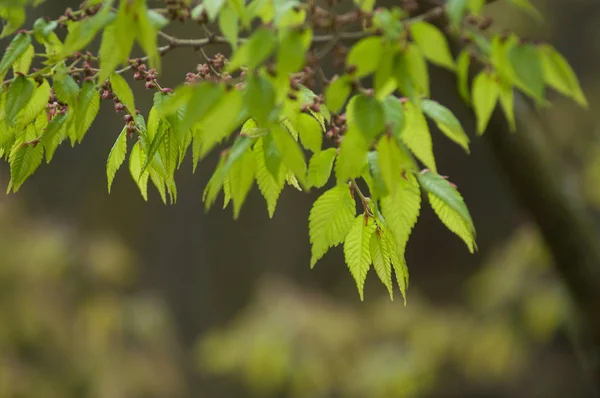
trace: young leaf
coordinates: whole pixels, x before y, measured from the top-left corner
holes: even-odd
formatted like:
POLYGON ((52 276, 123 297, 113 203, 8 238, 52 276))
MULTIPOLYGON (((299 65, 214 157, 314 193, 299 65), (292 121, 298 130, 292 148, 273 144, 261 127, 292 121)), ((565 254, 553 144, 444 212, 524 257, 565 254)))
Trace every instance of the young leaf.
POLYGON ((303 34, 296 30, 286 30, 282 31, 277 54, 277 69, 280 76, 287 78, 290 73, 297 72, 304 66, 305 60, 305 52, 306 50, 303 41, 303 34))
POLYGON ((391 132, 396 138, 399 138, 405 126, 405 120, 404 108, 401 102, 398 98, 391 95, 389 95, 384 98, 383 103, 386 123, 389 124, 391 132))
POLYGON ((335 171, 338 183, 342 183, 351 178, 355 178, 360 176, 367 165, 367 156, 369 148, 369 144, 355 126, 349 125, 340 147, 340 153, 336 160, 335 171))
POLYGON ((539 102, 543 102, 544 98, 544 77, 541 60, 536 47, 531 44, 516 45, 510 49, 508 54, 519 86, 525 93, 531 96, 539 102))
POLYGON ((355 220, 344 242, 344 250, 345 260, 356 283, 361 301, 363 301, 364 297, 363 293, 366 276, 371 264, 370 241, 376 227, 372 218, 364 215, 358 215, 355 220))
POLYGON ((361 40, 352 47, 346 59, 346 63, 347 67, 354 66, 356 69, 353 75, 357 78, 361 78, 372 73, 378 69, 381 58, 383 54, 383 40, 379 37, 368 37, 361 40))
POLYGON ((18 123, 17 128, 23 129, 27 125, 33 122, 39 115, 41 113, 45 111, 50 97, 50 84, 44 79, 40 85, 35 88, 32 96, 26 107, 21 110, 18 115, 18 123))
POLYGON ((125 62, 128 58, 134 43, 135 36, 130 34, 124 36, 119 34, 119 31, 124 30, 123 26, 126 22, 126 15, 120 12, 116 21, 112 24, 106 27, 103 32, 99 51, 100 65, 100 69, 98 81, 103 82, 110 77, 117 67, 125 62))
POLYGON ((218 19, 219 28, 223 34, 223 36, 227 39, 231 46, 234 51, 238 48, 239 26, 239 19, 235 11, 231 7, 227 6, 221 10, 219 14, 218 19))
POLYGON ((409 282, 409 275, 408 270, 404 256, 404 248, 401 253, 398 247, 392 231, 388 228, 384 228, 384 237, 388 247, 390 260, 395 272, 396 278, 402 295, 404 299, 404 304, 406 307, 406 293, 409 282))
POLYGON ((256 169, 256 181, 260 191, 267 203, 269 218, 273 217, 276 207, 277 201, 284 186, 286 173, 283 167, 279 166, 276 171, 276 173, 272 173, 268 168, 266 160, 268 158, 264 151, 265 141, 264 137, 258 140, 254 146, 253 151, 255 155, 256 169))
POLYGON ((15 124, 18 113, 27 106, 33 96, 35 85, 31 80, 23 76, 17 76, 9 85, 6 98, 5 109, 5 119, 8 125, 15 124))
POLYGON ((471 57, 470 53, 464 49, 457 58, 457 72, 458 91, 465 103, 470 104, 469 84, 468 79, 468 74, 470 65, 471 57))
POLYGON ((413 159, 405 148, 401 148, 395 138, 385 135, 380 138, 377 147, 377 153, 378 167, 388 192, 394 193, 403 183, 405 179, 405 174, 416 169, 413 159))
POLYGON ((16 73, 27 74, 31 65, 35 52, 34 46, 30 44, 26 49, 24 53, 14 62, 13 67, 13 71, 16 73))
POLYGON ((496 105, 500 92, 500 88, 495 76, 487 71, 485 70, 481 72, 474 78, 472 92, 472 97, 473 105, 477 119, 477 129, 479 134, 483 134, 485 130, 496 105))
POLYGON ((301 113, 298 117, 297 124, 300 139, 303 146, 314 153, 318 153, 321 149, 323 138, 323 131, 319 122, 313 117, 305 113, 301 113))
POLYGON ((125 159, 127 150, 127 128, 125 127, 120 134, 114 144, 109 154, 107 162, 107 170, 108 190, 110 194, 111 186, 117 171, 120 167, 125 159))
POLYGON ((136 111, 133 94, 129 85, 125 79, 120 75, 114 72, 110 77, 110 82, 112 89, 118 98, 127 108, 130 114, 135 115, 136 111))
POLYGON ((181 126, 181 130, 187 130, 200 121, 212 110, 217 106, 224 95, 224 90, 223 85, 208 81, 197 84, 193 87, 189 96, 181 95, 187 99, 183 104, 180 104, 175 96, 168 97, 161 109, 163 116, 168 116, 176 113, 182 109, 185 109, 181 126), (168 101, 174 99, 176 101, 168 101))
POLYGON ((58 145, 66 138, 66 124, 68 118, 68 114, 59 114, 54 116, 47 126, 41 137, 40 144, 44 147, 46 155, 46 163, 50 162, 58 145))
POLYGON ((432 207, 435 212, 448 229, 460 237, 465 243, 471 253, 476 249, 475 236, 475 229, 467 207, 462 197, 456 188, 450 184, 447 180, 435 173, 428 171, 418 175, 420 184, 428 194, 429 200, 432 207))
POLYGON ((0 61, 0 80, 2 80, 8 71, 12 66, 17 59, 23 55, 28 48, 31 43, 31 36, 26 33, 20 33, 15 36, 7 47, 0 61))
POLYGON ((334 113, 339 113, 346 101, 352 90, 351 85, 351 81, 349 77, 344 75, 333 80, 331 82, 325 91, 325 103, 330 110, 334 113))
POLYGON ((446 4, 446 12, 450 21, 451 25, 453 29, 458 30, 465 14, 467 10, 467 0, 449 0, 446 4))
POLYGON ((377 228, 371 237, 369 246, 370 248, 370 256, 373 264, 373 268, 383 284, 387 288, 390 295, 390 299, 393 300, 392 268, 387 241, 385 235, 385 229, 383 230, 377 228))
POLYGON ((209 19, 212 23, 215 20, 221 9, 225 3, 225 0, 206 0, 202 3, 209 19))
POLYGON ((53 77, 53 87, 54 93, 58 99, 62 102, 67 104, 71 106, 75 106, 77 104, 77 100, 79 93, 80 88, 73 78, 67 72, 66 67, 61 67, 53 77))
POLYGON ((433 154, 432 141, 431 136, 427 122, 423 113, 419 107, 407 100, 404 105, 406 120, 406 126, 401 135, 401 139, 404 143, 415 155, 415 156, 429 168, 435 171, 436 167, 435 159, 433 154))
POLYGON ((138 187, 143 198, 146 202, 148 199, 148 193, 147 188, 149 176, 149 171, 142 171, 142 166, 146 163, 145 156, 142 150, 141 142, 139 140, 133 147, 130 153, 129 158, 129 167, 130 173, 133 179, 138 187))
POLYGON ((229 63, 226 68, 226 71, 230 73, 234 72, 243 66, 253 69, 260 65, 271 55, 276 43, 276 38, 271 31, 264 28, 260 28, 246 41, 234 53, 229 63))
POLYGON ((539 21, 540 21, 544 20, 542 16, 535 6, 528 0, 510 0, 511 3, 520 8, 524 11, 526 12, 539 21))
POLYGON ((576 75, 564 57, 552 47, 548 45, 544 45, 539 48, 542 61, 545 82, 554 89, 563 94, 569 96, 582 106, 587 108, 588 104, 585 96, 581 89, 580 84, 576 75))
POLYGON ((79 94, 78 103, 75 113, 75 127, 77 134, 78 142, 81 142, 82 139, 91 126, 98 113, 100 105, 100 96, 93 82, 85 82, 79 94))
POLYGON ((229 175, 229 184, 230 192, 233 203, 234 219, 237 219, 242 206, 254 182, 256 166, 256 159, 254 154, 250 151, 246 151, 232 166, 229 175))
POLYGON ((373 87, 375 91, 376 98, 380 99, 380 100, 393 93, 397 87, 397 83, 394 74, 393 68, 394 64, 395 52, 393 46, 389 43, 385 43, 382 56, 378 67, 375 71, 373 79, 373 87))
POLYGON ((0 39, 6 37, 14 32, 22 26, 26 19, 25 7, 19 6, 13 6, 11 7, 5 7, 0 9, 1 13, 1 17, 6 21, 2 30, 0 34, 0 39))
POLYGON ((433 63, 451 70, 455 70, 455 65, 446 39, 441 31, 433 25, 423 21, 411 25, 410 30, 413 38, 426 58, 433 63))
POLYGON ((509 128, 511 132, 516 132, 516 125, 514 113, 514 95, 513 88, 509 84, 501 82, 500 87, 499 100, 505 115, 509 124, 509 128))
POLYGON ((314 154, 310 160, 308 170, 308 185, 311 187, 321 188, 326 184, 330 177, 334 160, 337 154, 337 149, 333 148, 330 148, 314 154))
POLYGON ((309 233, 311 245, 311 269, 315 265, 318 260, 332 247, 336 246, 343 242, 352 227, 356 210, 356 205, 354 200, 351 195, 349 187, 344 184, 332 188, 321 195, 314 203, 309 216, 309 233))
POLYGON ((351 125, 355 125, 357 129, 364 137, 368 141, 374 138, 380 133, 382 132, 385 126, 385 112, 382 103, 374 97, 360 94, 351 99, 348 107, 347 116, 349 129, 351 125))
POLYGON ((246 81, 245 100, 249 113, 256 121, 260 125, 264 125, 269 122, 275 106, 276 96, 275 89, 269 80, 263 77, 254 75, 248 77, 246 81))
POLYGON ((307 187, 306 175, 307 171, 304 156, 297 142, 293 138, 285 129, 278 125, 274 125, 271 130, 275 144, 281 156, 282 161, 294 174, 303 186, 307 187))
POLYGON ((424 99, 421 104, 424 113, 435 122, 438 128, 450 139, 460 145, 469 154, 469 138, 466 134, 461 125, 460 122, 449 109, 435 101, 424 99))
MULTIPOLYGON (((151 14, 147 8, 145 1, 138 1, 137 4, 135 17, 133 18, 137 41, 148 57, 148 63, 151 68, 160 69, 160 58, 157 45, 157 35, 159 28, 155 24, 151 18, 151 14)), ((169 21, 160 22, 161 25, 169 21)))
POLYGON ((43 146, 39 145, 23 143, 17 142, 11 152, 9 157, 11 177, 7 192, 8 193, 11 189, 16 193, 28 177, 32 175, 42 162, 43 154, 43 146))

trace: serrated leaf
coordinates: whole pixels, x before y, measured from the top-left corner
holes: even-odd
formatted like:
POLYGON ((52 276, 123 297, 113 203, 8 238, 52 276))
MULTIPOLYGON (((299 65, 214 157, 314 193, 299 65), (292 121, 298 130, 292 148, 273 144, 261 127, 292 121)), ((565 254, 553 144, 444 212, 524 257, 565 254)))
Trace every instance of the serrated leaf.
POLYGON ((136 115, 136 110, 134 100, 134 96, 129 85, 125 79, 120 75, 114 72, 110 77, 110 81, 111 87, 115 94, 121 102, 125 105, 128 110, 129 114, 136 115))
POLYGON ((368 96, 363 94, 359 94, 352 98, 348 105, 347 118, 348 129, 352 125, 356 126, 356 128, 364 137, 367 142, 371 140, 381 133, 385 127, 385 112, 382 103, 374 97, 368 96))
POLYGON ((34 121, 39 114, 45 111, 50 97, 50 84, 44 79, 40 85, 35 88, 32 96, 26 107, 21 110, 18 115, 18 128, 23 128, 30 123, 34 121))
POLYGON ((421 50, 415 45, 407 45, 403 52, 396 53, 393 63, 393 71, 398 89, 407 97, 414 101, 418 100, 420 96, 428 97, 430 89, 428 66, 423 55, 421 50))
POLYGON ((35 87, 34 83, 29 79, 23 76, 17 76, 9 85, 6 98, 5 109, 5 119, 8 125, 16 123, 19 112, 27 106, 33 95, 35 87))
POLYGON ((395 250, 399 256, 403 259, 406 246, 413 228, 417 221, 421 207, 421 195, 418 182, 412 174, 407 174, 406 179, 406 183, 400 185, 394 193, 382 198, 381 203, 382 214, 385 218, 386 224, 393 234, 395 245, 395 250))
POLYGON ((6 37, 14 32, 18 29, 25 23, 26 17, 25 8, 20 5, 14 5, 12 6, 4 7, 0 9, 0 17, 6 21, 2 30, 0 34, 0 39, 6 37))
POLYGON ((387 288, 390 295, 390 299, 393 300, 392 266, 387 241, 384 235, 386 230, 377 229, 371 236, 369 247, 371 259, 373 264, 373 268, 383 284, 387 288))
POLYGON ((237 161, 233 163, 229 175, 229 184, 230 192, 233 203, 234 215, 233 214, 234 219, 237 219, 242 206, 254 182, 256 166, 256 159, 254 154, 250 151, 246 151, 237 161))
POLYGON ((70 24, 69 25, 69 31, 64 42, 64 47, 59 58, 64 58, 71 54, 84 48, 93 40, 99 30, 103 28, 114 16, 110 11, 110 7, 105 7, 93 16, 70 24))
POLYGON ((63 65, 57 72, 53 77, 53 89, 54 93, 59 100, 59 101, 75 107, 79 93, 80 88, 73 78, 73 77, 68 74, 65 66, 63 65))
POLYGON ((315 153, 319 152, 321 149, 323 138, 323 131, 320 123, 313 117, 305 113, 301 113, 298 117, 297 124, 300 140, 303 146, 315 153))
POLYGON ((133 147, 130 153, 129 158, 129 167, 130 173, 133 179, 138 187, 143 198, 146 202, 148 199, 148 193, 147 189, 149 176, 148 170, 142 171, 142 166, 146 163, 145 156, 142 150, 142 146, 139 140, 133 147))
POLYGON ((473 80, 472 95, 472 100, 474 109, 477 119, 477 129, 479 134, 483 134, 488 124, 497 102, 500 92, 499 86, 494 75, 484 70, 477 75, 473 80))
POLYGON ((361 78, 377 70, 383 54, 383 39, 379 37, 368 37, 361 40, 351 47, 346 60, 347 67, 354 66, 356 69, 353 75, 357 78, 361 78))
POLYGON ((278 167, 275 175, 268 168, 266 162, 267 157, 264 151, 265 142, 264 137, 257 141, 253 149, 256 165, 256 181, 260 191, 266 202, 269 215, 269 219, 273 217, 276 207, 277 201, 284 186, 286 173, 283 167, 278 167))
POLYGON ((249 113, 256 121, 260 125, 265 125, 271 120, 271 116, 275 108, 276 94, 273 86, 269 80, 260 76, 249 76, 246 81, 246 87, 244 93, 245 102, 249 113))
POLYGON ((458 90, 460 95, 464 101, 468 104, 470 104, 469 83, 468 78, 471 56, 469 52, 464 49, 457 58, 457 72, 456 70, 457 78, 458 90))
POLYGON ((331 82, 325 91, 325 103, 333 113, 339 113, 346 101, 352 90, 351 85, 351 81, 349 77, 344 75, 331 81, 331 82))
POLYGON ((432 207, 435 212, 448 229, 460 237, 465 243, 471 253, 476 249, 475 236, 475 229, 468 209, 462 197, 456 188, 451 185, 447 180, 435 173, 428 171, 418 175, 419 181, 424 190, 428 193, 429 200, 432 207))
POLYGON ((9 157, 11 176, 8 188, 7 193, 11 190, 16 193, 29 176, 31 176, 39 166, 41 164, 43 156, 43 147, 40 145, 36 145, 17 142, 11 152, 9 157))
POLYGON ((34 47, 30 44, 26 49, 24 53, 14 62, 13 67, 15 74, 21 73, 22 74, 27 74, 28 72, 34 57, 35 51, 34 47))
POLYGON ((307 186, 306 176, 307 172, 304 156, 298 144, 289 133, 285 129, 278 125, 274 125, 271 130, 275 144, 281 156, 282 161, 294 174, 301 184, 305 187, 307 186))
POLYGON ((239 26, 239 19, 235 11, 231 7, 227 6, 221 10, 219 14, 218 19, 219 28, 223 35, 228 41, 234 51, 238 48, 239 26))
POLYGON ((91 126, 99 111, 100 103, 100 96, 93 82, 85 82, 82 87, 78 99, 78 105, 75 112, 75 130, 76 128, 78 142, 81 142, 85 134, 91 126))
POLYGON ((557 51, 552 47, 548 45, 544 45, 539 48, 542 62, 545 82, 550 86, 559 92, 572 98, 580 105, 587 108, 588 104, 585 96, 581 89, 577 76, 565 58, 557 51))
POLYGON ((146 1, 137 1, 136 6, 135 15, 133 19, 136 36, 138 42, 148 58, 148 63, 150 68, 154 68, 160 71, 160 57, 158 51, 157 40, 157 36, 159 28, 153 23, 146 5, 146 1))
POLYGON ((524 44, 512 47, 509 51, 508 55, 520 89, 541 103, 544 99, 544 77, 541 60, 539 56, 537 48, 531 44, 524 44))
POLYGON ((118 66, 123 64, 128 58, 134 43, 135 36, 130 34, 125 36, 119 35, 119 31, 124 29, 121 25, 126 24, 125 15, 120 13, 116 21, 112 24, 106 27, 103 31, 99 52, 100 64, 100 69, 98 81, 103 82, 108 79, 118 66))
POLYGON ((361 133, 353 126, 349 126, 347 131, 344 136, 343 140, 340 147, 340 152, 335 165, 335 172, 338 183, 346 182, 349 178, 355 178, 360 176, 367 165, 367 155, 369 148, 369 144, 361 133))
POLYGON ((20 33, 15 36, 7 47, 0 61, 0 80, 2 80, 8 71, 12 66, 16 60, 24 54, 27 50, 31 43, 31 36, 25 33, 20 33))
POLYGON ((330 177, 334 161, 337 154, 337 149, 333 148, 330 148, 314 154, 310 160, 308 170, 308 183, 310 187, 322 188, 326 184, 330 177))
POLYGON ((276 37, 272 32, 266 29, 260 28, 246 41, 235 51, 226 68, 226 71, 230 73, 234 72, 243 66, 253 69, 262 64, 271 54, 274 49, 276 42, 276 37))
POLYGON ((399 288, 404 299, 404 304, 406 307, 407 290, 409 282, 409 275, 408 270, 404 256, 404 248, 401 253, 395 240, 394 233, 389 228, 385 227, 384 230, 384 237, 388 246, 390 260, 395 272, 396 277, 399 288))
POLYGON ((107 162, 107 170, 108 190, 110 194, 111 186, 117 171, 121 166, 125 159, 127 151, 127 129, 128 128, 124 127, 114 144, 109 154, 107 162))
POLYGON ((433 152, 432 141, 431 136, 427 122, 423 113, 419 107, 407 100, 404 105, 406 120, 406 126, 400 137, 403 142, 419 160, 425 164, 429 169, 436 170, 436 164, 433 152))
POLYGON ((439 66, 441 66, 453 71, 455 68, 455 64, 453 59, 446 39, 442 32, 438 28, 431 24, 423 21, 411 24, 410 31, 414 40, 419 47, 425 57, 431 62, 439 66))
POLYGON ((312 206, 309 218, 309 233, 311 245, 311 269, 315 265, 318 260, 332 247, 336 246, 343 242, 350 231, 353 223, 356 211, 356 204, 350 193, 349 187, 344 184, 332 188, 321 195, 312 206))
POLYGON ((459 145, 469 154, 469 138, 463 129, 461 123, 450 110, 437 102, 425 98, 421 103, 421 106, 425 114, 434 121, 439 129, 450 139, 459 145))
POLYGON ((356 283, 361 301, 364 301, 364 283, 371 264, 370 241, 372 236, 375 231, 375 223, 371 217, 365 218, 365 215, 358 215, 355 220, 344 242, 344 250, 345 260, 352 275, 356 283))
POLYGON ((403 183, 406 177, 406 173, 415 170, 416 166, 412 158, 405 148, 401 148, 395 138, 385 135, 379 141, 377 147, 377 159, 380 173, 388 192, 394 193, 403 183))
POLYGON ((391 95, 386 96, 383 101, 385 121, 389 126, 391 132, 395 137, 399 138, 405 126, 406 118, 405 120, 404 108, 401 102, 398 98, 391 95))
POLYGON ((67 114, 59 114, 54 116, 47 126, 41 137, 40 144, 44 146, 46 155, 46 163, 50 162, 58 145, 66 138, 66 127, 68 116, 67 114))
MULTIPOLYGON (((176 113, 184 107, 184 111, 183 120, 181 124, 181 129, 187 130, 200 121, 217 105, 224 95, 224 86, 213 82, 202 82, 192 88, 189 96, 181 95, 187 99, 184 104, 178 106, 174 103, 180 104, 176 100, 173 104, 165 103, 161 110, 164 117, 165 116, 176 113)), ((169 97, 166 101, 170 100, 177 97, 169 97)))
POLYGON ((380 100, 391 94, 396 90, 397 86, 393 68, 394 64, 395 52, 391 44, 386 42, 383 49, 383 53, 378 67, 375 71, 373 79, 373 88, 374 88, 376 97, 380 100))
POLYGON ((287 78, 289 74, 301 70, 305 62, 305 54, 306 50, 304 44, 303 35, 297 30, 285 30, 281 33, 277 55, 277 70, 280 75, 287 78))
POLYGON ((506 117, 509 125, 509 129, 512 133, 516 131, 516 124, 514 112, 514 95, 513 88, 509 84, 505 83, 500 83, 500 91, 499 98, 501 106, 506 117))

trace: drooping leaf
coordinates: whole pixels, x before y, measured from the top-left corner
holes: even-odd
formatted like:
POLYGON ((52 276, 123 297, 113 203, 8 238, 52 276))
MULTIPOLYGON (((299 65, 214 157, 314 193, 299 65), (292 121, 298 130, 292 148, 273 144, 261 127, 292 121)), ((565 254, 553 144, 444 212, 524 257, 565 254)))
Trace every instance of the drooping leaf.
POLYGON ((351 81, 349 77, 344 75, 331 81, 331 82, 325 91, 325 103, 333 113, 339 113, 346 101, 352 90, 351 85, 351 81))
POLYGON ((585 96, 581 89, 577 76, 565 58, 557 51, 549 45, 542 45, 539 49, 543 67, 544 81, 550 86, 559 92, 572 98, 580 105, 587 108, 588 104, 585 96))
POLYGON ((127 151, 127 128, 125 127, 121 132, 118 137, 109 154, 107 162, 107 170, 108 190, 110 194, 111 186, 117 171, 121 166, 125 159, 127 151))
POLYGON ((269 80, 263 77, 254 75, 247 78, 245 93, 245 101, 250 115, 256 120, 259 125, 266 125, 271 120, 271 116, 275 108, 276 96, 275 89, 269 80))
POLYGON ((256 181, 260 191, 266 201, 269 217, 272 218, 276 208, 277 201, 284 186, 286 173, 283 167, 278 167, 275 174, 268 169, 267 162, 268 158, 264 152, 265 141, 264 137, 258 140, 254 146, 253 151, 255 155, 256 169, 256 181))
POLYGON ((510 131, 515 133, 516 129, 516 124, 514 112, 514 95, 513 88, 509 84, 501 82, 500 87, 499 100, 503 110, 508 122, 510 131))
POLYGON ((142 166, 146 163, 145 156, 142 150, 142 146, 139 140, 133 147, 130 153, 129 158, 129 167, 130 173, 133 179, 138 187, 143 198, 146 202, 148 199, 148 192, 147 188, 148 184, 149 174, 148 170, 142 171, 142 166))
POLYGON ((68 116, 67 114, 59 114, 54 116, 47 126, 41 137, 40 144, 44 147, 46 155, 46 163, 50 162, 58 145, 66 138, 66 128, 68 116))
POLYGON ((242 206, 254 182, 256 166, 256 156, 250 151, 246 151, 237 161, 232 164, 229 174, 229 184, 230 192, 233 203, 234 219, 238 218, 242 206))
POLYGON ((34 83, 29 79, 23 76, 17 76, 10 84, 8 88, 5 106, 5 119, 9 125, 14 124, 20 111, 26 107, 30 101, 33 95, 35 87, 34 83))
POLYGON ((227 6, 220 11, 218 18, 219 29, 228 41, 234 51, 238 48, 239 26, 239 19, 237 15, 231 7, 227 6))
POLYGON ((311 187, 321 188, 326 184, 330 177, 334 160, 337 154, 337 149, 333 148, 329 148, 313 155, 310 160, 308 170, 308 185, 311 187))
POLYGON ((405 126, 405 119, 404 108, 401 102, 398 98, 391 95, 386 96, 383 101, 385 118, 385 122, 389 125, 391 132, 395 137, 399 138, 405 126))
POLYGON ((347 109, 348 129, 352 125, 356 126, 356 128, 364 137, 367 142, 375 138, 378 134, 382 132, 385 126, 385 111, 381 102, 374 97, 360 94, 351 99, 347 109))
POLYGON ((451 70, 455 70, 455 64, 450 52, 450 50, 446 39, 441 31, 433 25, 427 22, 421 21, 411 25, 410 29, 412 37, 419 47, 425 57, 431 62, 435 64, 451 70))
POLYGON ((347 56, 346 61, 347 67, 354 66, 356 69, 354 74, 357 78, 361 78, 376 71, 379 66, 383 53, 383 40, 379 37, 366 37, 353 45, 347 56))
POLYGON ((531 44, 516 45, 510 49, 508 54, 520 89, 540 103, 544 100, 544 77, 541 60, 536 47, 531 44))
POLYGON ((0 17, 5 20, 4 26, 0 34, 0 39, 6 37, 14 32, 22 26, 26 19, 25 9, 22 4, 18 5, 13 3, 13 5, 10 5, 0 8, 0 17))
POLYGON ((419 175, 419 181, 422 187, 428 194, 429 200, 432 207, 440 219, 448 229, 460 237, 466 244, 471 253, 476 249, 475 236, 475 229, 468 209, 462 197, 456 188, 449 183, 446 179, 433 172, 428 171, 419 175))
POLYGON ((305 62, 305 53, 306 49, 304 45, 303 37, 303 33, 295 29, 291 29, 282 31, 277 52, 277 69, 280 76, 287 78, 289 74, 301 70, 305 62))
POLYGON ((15 36, 7 47, 0 61, 0 80, 2 80, 8 71, 12 66, 17 59, 23 55, 28 48, 31 43, 31 35, 24 33, 20 33, 15 36))
POLYGON ((235 51, 226 69, 229 73, 234 72, 242 66, 245 66, 252 69, 263 63, 266 58, 269 57, 274 49, 276 42, 276 38, 271 31, 264 28, 260 28, 246 41, 235 51))
POLYGON ((120 75, 114 72, 110 77, 110 82, 112 89, 120 101, 125 105, 127 109, 130 114, 135 115, 136 111, 133 94, 129 85, 125 79, 120 75))
POLYGON ((400 137, 403 142, 419 160, 425 164, 429 168, 436 171, 436 164, 433 152, 433 147, 432 140, 428 125, 424 115, 420 108, 408 100, 404 105, 406 120, 406 125, 400 137))
POLYGON ((100 96, 93 82, 85 82, 83 85, 79 94, 78 103, 75 113, 75 127, 77 134, 78 142, 81 142, 85 134, 91 126, 98 113, 100 105, 100 96))
POLYGON ((394 193, 403 183, 406 174, 417 169, 414 161, 406 149, 404 148, 392 137, 385 135, 379 139, 377 147, 378 161, 379 170, 388 192, 394 193))
POLYGON ((376 228, 374 220, 370 217, 366 217, 363 215, 358 215, 355 220, 344 242, 344 248, 345 260, 352 275, 356 283, 361 301, 364 301, 364 283, 371 264, 371 259, 370 244, 371 238, 376 228))
POLYGON ((50 86, 45 78, 39 86, 35 87, 34 92, 30 100, 25 107, 20 110, 18 117, 18 128, 22 129, 37 118, 39 114, 45 111, 50 97, 50 86))
POLYGON ((479 134, 483 134, 489 122, 491 116, 496 106, 500 92, 499 85, 494 75, 486 71, 482 71, 474 78, 472 92, 472 97, 473 105, 477 119, 477 129, 479 134))
POLYGON ((13 66, 13 70, 15 73, 28 74, 30 67, 34 57, 35 51, 34 46, 30 44, 26 49, 24 53, 14 62, 13 66))
POLYGON ((311 245, 311 269, 315 265, 318 260, 332 247, 336 246, 343 242, 350 231, 354 220, 356 209, 356 204, 350 193, 349 187, 344 184, 332 188, 321 195, 314 203, 309 216, 309 233, 311 245))
POLYGON ((283 164, 292 171, 298 180, 303 186, 307 187, 307 171, 306 164, 303 153, 298 144, 289 133, 285 129, 278 125, 274 125, 271 130, 275 144, 281 156, 283 164))
POLYGON ((303 146, 315 153, 319 152, 321 149, 323 138, 323 131, 319 122, 313 117, 305 113, 301 113, 298 117, 297 124, 300 140, 303 146))
POLYGON ((369 243, 370 251, 370 256, 373 264, 373 268, 383 284, 387 288, 390 295, 390 299, 393 300, 392 266, 386 237, 385 236, 385 230, 380 230, 378 227, 372 235, 369 243))
POLYGON ((451 25, 452 29, 458 30, 465 14, 467 10, 467 0, 449 0, 446 5, 446 12, 449 18, 451 25))
POLYGON ((112 24, 106 27, 103 31, 99 52, 100 64, 99 81, 103 82, 110 77, 117 67, 125 62, 131 52, 134 42, 135 36, 130 34, 124 36, 118 33, 125 29, 122 25, 126 24, 127 18, 125 14, 119 13, 116 21, 112 24))
POLYGON ((367 164, 367 155, 369 148, 369 144, 355 126, 349 125, 340 147, 340 152, 337 158, 335 166, 335 172, 338 183, 346 182, 350 178, 360 177, 367 164))
POLYGON ((424 99, 421 104, 424 113, 435 122, 438 128, 450 139, 458 144, 469 154, 469 138, 462 127, 461 123, 450 110, 437 102, 432 100, 424 99))
POLYGON ((469 68, 470 66, 471 56, 469 52, 463 49, 457 58, 457 79, 458 89, 459 93, 464 101, 468 104, 470 104, 470 98, 468 76, 469 68))
POLYGON ((41 164, 43 156, 43 146, 34 144, 23 143, 17 142, 11 152, 9 157, 11 176, 8 188, 7 193, 12 189, 13 192, 17 192, 27 178, 31 176, 39 166, 41 164))

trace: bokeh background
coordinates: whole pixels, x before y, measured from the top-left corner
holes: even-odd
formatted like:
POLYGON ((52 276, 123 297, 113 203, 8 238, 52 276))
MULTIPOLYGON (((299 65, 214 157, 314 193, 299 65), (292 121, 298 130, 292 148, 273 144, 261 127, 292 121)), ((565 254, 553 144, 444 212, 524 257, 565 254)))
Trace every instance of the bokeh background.
MULTIPOLYGON (((43 165, 16 195, 0 196, 0 397, 275 397, 593 397, 591 384, 582 367, 583 349, 574 336, 572 303, 534 222, 518 203, 484 139, 473 137, 471 156, 434 132, 434 149, 441 173, 451 176, 467 201, 476 225, 479 251, 471 256, 459 239, 445 229, 426 204, 408 245, 407 258, 411 281, 406 308, 400 299, 392 302, 372 274, 367 281, 364 304, 360 302, 340 249, 332 250, 313 270, 309 270, 308 212, 317 192, 306 195, 291 188, 284 191, 272 221, 256 188, 251 192, 238 221, 233 221, 230 209, 204 213, 201 196, 216 161, 216 153, 204 160, 193 175, 189 158, 177 176, 180 197, 174 206, 163 205, 156 191, 144 203, 125 166, 116 176, 110 196, 107 192, 105 166, 107 155, 123 124, 110 103, 103 103, 100 115, 80 146, 61 145, 51 165, 43 165)), ((578 108, 568 100, 551 93, 552 108, 540 110, 534 124, 526 114, 518 133, 535 135, 554 156, 552 166, 566 174, 570 192, 583 198, 590 218, 600 214, 600 133, 597 107, 600 103, 600 3, 595 0, 533 0, 545 18, 544 25, 500 1, 487 9, 497 29, 512 29, 524 36, 547 40, 566 56, 577 73, 590 103, 590 112, 578 108)), ((433 97, 455 110, 468 131, 474 131, 472 116, 459 104, 452 75, 433 68, 433 97)), ((174 87, 202 60, 194 52, 179 48, 165 56, 161 84, 174 87)), ((78 1, 48 0, 29 16, 59 16, 67 6, 78 7, 78 1)), ((151 96, 138 81, 133 83, 138 106, 146 113, 151 104, 151 96)), ((185 38, 203 33, 199 26, 173 24, 168 31, 185 38)), ((6 187, 9 178, 6 163, 0 165, 0 187, 6 187)))

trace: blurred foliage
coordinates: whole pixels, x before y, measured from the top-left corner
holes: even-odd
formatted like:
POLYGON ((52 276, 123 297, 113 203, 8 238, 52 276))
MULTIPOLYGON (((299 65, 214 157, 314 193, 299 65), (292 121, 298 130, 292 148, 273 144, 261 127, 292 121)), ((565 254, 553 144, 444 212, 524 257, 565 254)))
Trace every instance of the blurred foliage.
POLYGON ((153 295, 142 296, 130 294, 134 274, 133 259, 130 252, 115 240, 100 236, 90 237, 76 233, 52 222, 25 219, 17 213, 14 207, 0 202, 0 326, 0 397, 41 398, 90 397, 97 398, 174 397, 183 395, 183 382, 178 364, 178 349, 165 305, 153 295))
POLYGON ((284 282, 270 280, 260 288, 257 299, 229 325, 204 337, 198 347, 198 358, 203 371, 215 374, 238 376, 260 396, 279 394, 295 397, 411 397, 424 395, 443 385, 444 370, 458 371, 461 376, 476 383, 503 383, 519 374, 535 350, 552 339, 565 324, 570 311, 568 299, 548 269, 549 261, 540 238, 531 226, 525 226, 491 256, 488 262, 467 283, 466 302, 464 306, 433 306, 413 292, 406 308, 385 298, 357 308, 311 292, 298 290, 284 282))

